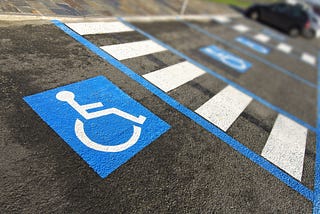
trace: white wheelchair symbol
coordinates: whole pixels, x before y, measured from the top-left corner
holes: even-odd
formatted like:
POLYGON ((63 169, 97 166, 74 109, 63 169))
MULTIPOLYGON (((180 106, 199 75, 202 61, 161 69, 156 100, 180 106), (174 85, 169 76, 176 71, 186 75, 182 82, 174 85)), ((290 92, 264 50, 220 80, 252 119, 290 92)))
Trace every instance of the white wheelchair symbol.
POLYGON ((220 51, 222 50, 213 50, 210 48, 206 48, 205 51, 211 53, 211 54, 219 59, 220 59, 220 61, 229 66, 235 69, 237 69, 243 71, 247 69, 248 67, 245 62, 241 59, 236 57, 229 54, 227 54, 220 51))
MULTIPOLYGON (((61 91, 56 94, 56 98, 61 101, 66 102, 87 120, 104 116, 114 114, 131 121, 138 124, 142 125, 145 121, 146 117, 142 116, 136 117, 132 115, 120 110, 116 108, 110 108, 101 110, 94 112, 89 113, 88 110, 94 108, 103 107, 103 104, 100 102, 83 105, 81 105, 75 101, 75 96, 73 92, 67 91, 61 91)), ((75 124, 74 130, 77 137, 80 141, 88 147, 95 150, 105 152, 120 152, 125 150, 129 148, 135 144, 138 140, 140 136, 141 132, 141 128, 133 124, 133 133, 129 140, 124 143, 117 145, 112 146, 108 145, 103 145, 95 142, 90 139, 86 134, 84 130, 84 123, 80 119, 76 119, 75 124)))

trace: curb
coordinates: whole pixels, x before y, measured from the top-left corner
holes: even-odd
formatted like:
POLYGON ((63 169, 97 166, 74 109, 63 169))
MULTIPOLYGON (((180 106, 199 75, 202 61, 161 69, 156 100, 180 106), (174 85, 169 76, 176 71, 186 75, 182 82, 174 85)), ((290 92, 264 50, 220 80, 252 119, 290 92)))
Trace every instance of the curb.
MULTIPOLYGON (((18 21, 43 21, 58 20, 64 22, 72 22, 95 21, 116 21, 118 17, 102 17, 98 16, 96 17, 92 16, 88 17, 75 17, 53 16, 48 16, 26 15, 15 15, 17 14, 3 15, 4 14, 0 15, 0 21, 13 21, 11 22, 18 21)), ((242 16, 240 14, 232 13, 228 13, 230 14, 201 15, 162 15, 140 16, 123 16, 124 19, 130 21, 142 22, 163 21, 173 21, 177 19, 178 18, 186 20, 209 20, 213 17, 218 16, 225 16, 233 18, 238 18, 242 16)))

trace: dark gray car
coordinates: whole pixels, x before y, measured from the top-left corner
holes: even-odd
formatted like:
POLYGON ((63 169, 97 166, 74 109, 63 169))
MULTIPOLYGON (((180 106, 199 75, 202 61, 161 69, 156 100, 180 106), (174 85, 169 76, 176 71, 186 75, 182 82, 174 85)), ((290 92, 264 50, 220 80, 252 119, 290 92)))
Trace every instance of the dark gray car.
POLYGON ((294 36, 303 35, 308 38, 312 38, 316 36, 317 32, 314 26, 318 20, 314 18, 312 14, 308 10, 308 9, 303 6, 299 4, 292 5, 285 3, 277 3, 273 4, 256 4, 248 8, 245 12, 246 16, 252 19, 258 20, 274 27, 289 34, 290 36, 294 36))

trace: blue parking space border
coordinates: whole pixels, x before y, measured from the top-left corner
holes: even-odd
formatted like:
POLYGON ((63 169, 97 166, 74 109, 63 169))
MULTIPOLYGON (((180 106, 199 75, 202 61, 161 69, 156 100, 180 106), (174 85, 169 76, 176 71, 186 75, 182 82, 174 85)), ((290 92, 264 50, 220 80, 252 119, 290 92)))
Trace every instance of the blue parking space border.
POLYGON ((270 53, 270 48, 267 47, 252 40, 244 36, 239 36, 235 38, 235 41, 253 50, 258 53, 262 54, 267 55, 270 53))
MULTIPOLYGON (((316 141, 316 153, 315 172, 315 176, 314 195, 314 202, 313 213, 316 214, 320 213, 320 63, 318 63, 318 75, 317 82, 318 80, 317 97, 317 122, 316 141)), ((320 52, 319 50, 318 57, 318 62, 320 62, 320 52)))
MULTIPOLYGON (((249 149, 220 129, 197 114, 191 110, 182 105, 167 94, 155 86, 138 74, 133 71, 125 65, 86 39, 73 31, 64 24, 56 19, 51 22, 71 37, 83 45, 88 49, 137 82, 172 107, 184 115, 192 120, 227 144, 232 148, 250 160, 266 170, 281 181, 299 193, 307 199, 313 202, 314 192, 308 188, 286 173, 259 155, 249 149)), ((119 18, 120 21, 145 36, 170 50, 180 56, 184 56, 183 54, 158 40, 154 37, 122 19, 123 18, 119 18)), ((190 62, 202 68, 202 65, 187 57, 190 62)))

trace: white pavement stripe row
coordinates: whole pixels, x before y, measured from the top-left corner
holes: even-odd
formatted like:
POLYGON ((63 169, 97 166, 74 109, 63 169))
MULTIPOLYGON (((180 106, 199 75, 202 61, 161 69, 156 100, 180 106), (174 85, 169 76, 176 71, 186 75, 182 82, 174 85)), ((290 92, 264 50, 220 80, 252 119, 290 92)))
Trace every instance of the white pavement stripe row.
POLYGON ((264 148, 261 155, 271 162, 279 167, 298 180, 301 181, 302 176, 306 143, 307 133, 307 129, 288 118, 280 114, 279 114, 277 118, 264 148))
POLYGON ((264 34, 258 34, 254 36, 255 39, 260 42, 265 43, 269 41, 270 39, 270 37, 269 37, 264 34))
POLYGON ((236 89, 231 86, 228 86, 225 88, 208 101, 198 108, 195 112, 214 124, 224 131, 228 131, 227 130, 239 116, 244 110, 250 102, 251 102, 252 98, 243 93, 236 89))
POLYGON ((289 45, 284 43, 280 43, 279 45, 278 43, 277 49, 281 51, 286 53, 290 53, 292 51, 292 47, 289 45))
POLYGON ((112 33, 118 33, 123 32, 134 31, 134 30, 120 22, 87 22, 83 23, 67 23, 66 25, 76 32, 81 35, 99 34, 112 33))
MULTIPOLYGON (((308 130, 285 116, 279 114, 272 129, 261 155, 268 160, 295 178, 301 181, 303 171, 304 157, 308 130)), ((227 131, 234 122, 238 119, 240 115, 252 101, 252 97, 248 96, 237 89, 229 85, 194 111, 224 131, 227 131)), ((168 92, 204 74, 205 71, 186 61, 146 74, 142 76, 165 92, 168 92)), ((150 40, 111 45, 100 47, 117 59, 122 60, 146 55, 167 50, 167 49, 150 40)), ((90 23, 72 23, 66 24, 72 29, 81 35, 98 34, 134 31, 120 22, 92 22, 90 23)), ((314 65, 316 62, 316 58, 308 53, 303 53, 301 60, 314 65)), ((293 48, 289 45, 281 42, 277 47, 278 50, 289 54, 293 48)), ((254 38, 258 41, 265 43, 271 39, 264 34, 257 34, 254 38)), ((228 17, 222 16, 214 16, 213 19, 219 22, 224 23, 232 21, 228 17)), ((232 27, 237 31, 244 33, 251 29, 243 25, 236 25, 232 27)))
POLYGON ((244 33, 249 31, 250 29, 250 28, 244 25, 238 24, 240 25, 237 25, 233 26, 233 29, 241 33, 244 33))
POLYGON ((302 60, 312 65, 315 65, 316 63, 316 58, 312 55, 307 53, 303 53, 301 57, 302 60))
POLYGON ((112 45, 104 46, 100 47, 105 51, 110 54, 114 57, 119 60, 122 60, 137 57, 146 55, 163 51, 168 50, 163 47, 159 45, 151 40, 146 40, 142 41, 127 43, 112 45))
POLYGON ((187 62, 182 62, 162 69, 143 75, 143 77, 164 91, 167 92, 178 87, 183 84, 192 80, 195 78, 200 76, 206 72, 203 70, 186 61, 187 62))

